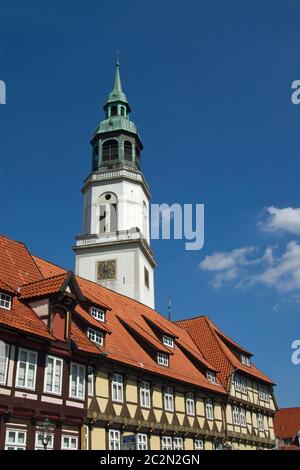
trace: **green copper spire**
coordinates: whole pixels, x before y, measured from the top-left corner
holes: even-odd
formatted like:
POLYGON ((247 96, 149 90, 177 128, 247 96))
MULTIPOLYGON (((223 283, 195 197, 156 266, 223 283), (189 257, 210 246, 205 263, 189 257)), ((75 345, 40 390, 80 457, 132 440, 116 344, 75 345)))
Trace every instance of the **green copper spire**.
POLYGON ((116 70, 114 84, 113 90, 111 92, 108 96, 105 103, 104 108, 105 109, 106 109, 108 105, 115 103, 116 104, 125 104, 127 108, 127 112, 130 112, 130 108, 129 103, 125 94, 123 91, 122 86, 120 72, 120 68, 119 57, 117 57, 116 66, 116 70))

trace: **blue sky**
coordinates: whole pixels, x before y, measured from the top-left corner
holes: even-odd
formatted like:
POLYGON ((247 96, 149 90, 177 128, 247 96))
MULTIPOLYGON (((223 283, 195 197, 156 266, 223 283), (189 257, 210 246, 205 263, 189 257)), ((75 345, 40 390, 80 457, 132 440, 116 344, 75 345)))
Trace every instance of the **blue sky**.
POLYGON ((206 313, 226 332, 254 353, 256 363, 278 384, 277 395, 280 406, 299 406, 300 367, 291 363, 291 342, 300 338, 300 285, 297 268, 300 218, 298 211, 282 212, 287 207, 295 209, 299 206, 299 143, 300 107, 291 104, 291 82, 300 78, 299 29, 300 2, 290 0, 224 1, 114 1, 59 2, 2 0, 0 16, 0 78, 7 83, 7 104, 0 107, 0 230, 11 237, 23 240, 34 253, 67 267, 74 267, 74 256, 71 248, 75 235, 81 232, 82 215, 81 184, 90 171, 91 159, 90 138, 93 130, 102 118, 102 104, 113 83, 115 51, 120 48, 122 81, 133 110, 132 117, 138 126, 144 145, 143 170, 150 186, 154 203, 205 203, 205 245, 202 251, 185 251, 183 241, 153 241, 153 247, 158 265, 156 272, 156 304, 159 311, 166 313, 168 296, 172 298, 174 319, 206 313), (272 213, 272 206, 281 210, 272 213))

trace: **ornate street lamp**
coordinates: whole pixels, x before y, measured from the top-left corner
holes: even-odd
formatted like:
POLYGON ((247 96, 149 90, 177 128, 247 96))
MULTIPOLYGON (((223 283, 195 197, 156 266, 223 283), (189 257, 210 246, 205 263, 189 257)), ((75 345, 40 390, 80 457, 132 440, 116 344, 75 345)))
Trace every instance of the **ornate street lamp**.
POLYGON ((51 423, 48 417, 46 417, 40 429, 40 431, 42 442, 45 451, 46 449, 47 451, 47 447, 51 439, 53 432, 53 428, 51 423))

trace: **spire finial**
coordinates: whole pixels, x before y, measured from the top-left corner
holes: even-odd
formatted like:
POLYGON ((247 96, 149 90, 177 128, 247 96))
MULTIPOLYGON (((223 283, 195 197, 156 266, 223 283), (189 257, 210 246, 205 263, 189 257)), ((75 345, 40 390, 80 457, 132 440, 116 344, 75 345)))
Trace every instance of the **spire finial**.
POLYGON ((122 92, 122 87, 120 73, 120 64, 119 59, 120 57, 119 53, 119 49, 117 50, 116 59, 116 72, 114 86, 114 91, 122 92))
POLYGON ((120 53, 119 49, 117 49, 116 54, 116 66, 119 67, 120 65, 120 53))

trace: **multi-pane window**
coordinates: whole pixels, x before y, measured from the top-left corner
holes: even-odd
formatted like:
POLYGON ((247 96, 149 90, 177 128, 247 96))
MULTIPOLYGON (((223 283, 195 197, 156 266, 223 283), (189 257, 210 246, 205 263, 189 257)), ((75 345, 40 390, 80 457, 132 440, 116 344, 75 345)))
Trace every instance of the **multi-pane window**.
POLYGON ((235 391, 242 392, 240 393, 247 394, 248 392, 247 381, 246 377, 242 376, 238 374, 235 374, 234 377, 233 381, 235 389, 235 391))
POLYGON ((85 366, 83 365, 71 362, 70 384, 69 393, 70 397, 80 399, 84 399, 85 393, 85 366))
POLYGON ((203 450, 204 448, 204 443, 202 439, 196 439, 194 442, 194 449, 197 450, 203 450))
POLYGON ((37 353, 33 351, 20 348, 18 356, 17 375, 17 382, 16 380, 17 387, 19 387, 31 389, 35 389, 36 376, 37 364, 37 353))
POLYGON ((234 406, 233 409, 233 423, 236 425, 240 425, 240 410, 238 406, 234 406))
POLYGON ((150 408, 151 404, 151 392, 150 383, 145 381, 142 381, 140 385, 140 406, 144 408, 150 408))
POLYGON ((186 394, 186 413, 191 416, 194 416, 195 414, 195 403, 194 394, 190 392, 186 394))
POLYGON ((5 343, 2 341, 0 341, 0 384, 6 384, 9 355, 9 345, 5 343))
POLYGON ((240 424, 242 427, 246 427, 246 413, 244 408, 241 408, 240 411, 240 424))
POLYGON ((216 383, 216 375, 215 373, 211 371, 207 371, 207 377, 208 381, 210 381, 212 383, 216 383))
POLYGON ((5 309, 10 310, 11 308, 12 298, 11 296, 4 293, 0 292, 0 307, 1 307, 5 309))
POLYGON ((213 420, 214 418, 213 403, 212 399, 208 398, 207 398, 205 402, 205 408, 206 418, 210 420, 213 420))
POLYGON ((164 407, 166 411, 174 412, 174 398, 173 391, 172 387, 166 387, 164 394, 164 407))
POLYGON ((78 437, 76 436, 66 435, 62 434, 61 443, 61 449, 64 450, 77 450, 78 448, 78 437))
POLYGON ((148 441, 147 436, 146 434, 138 433, 136 437, 136 440, 137 450, 148 450, 148 441))
MULTIPOLYGON (((43 438, 43 434, 40 432, 36 432, 35 439, 35 450, 45 450, 45 448, 43 442, 44 442, 43 438)), ((53 434, 49 434, 48 436, 48 440, 46 448, 48 450, 53 450, 54 444, 54 436, 53 434)))
POLYGON ((91 307, 90 311, 92 316, 99 321, 104 322, 105 322, 105 314, 104 310, 95 307, 91 307))
POLYGON ((120 450, 121 446, 121 440, 120 431, 118 430, 111 430, 113 429, 109 430, 109 450, 120 450))
POLYGON ((233 409, 233 422, 235 425, 239 425, 243 427, 246 427, 246 416, 245 409, 237 406, 234 406, 233 409))
POLYGON ((163 436, 162 439, 161 446, 162 450, 172 450, 172 437, 168 436, 163 436))
POLYGON ((168 366, 169 364, 169 358, 167 354, 161 353, 157 353, 157 363, 164 366, 168 366))
POLYGON ((259 385, 258 390, 259 395, 259 399, 263 401, 269 402, 269 390, 267 386, 263 385, 259 385))
POLYGON ((46 362, 45 375, 44 388, 44 392, 56 394, 61 394, 63 364, 63 360, 59 358, 51 356, 47 356, 46 362))
POLYGON ((259 431, 263 431, 265 430, 264 426, 264 422, 263 415, 260 413, 258 413, 257 418, 257 423, 259 431))
POLYGON ((184 446, 183 448, 183 438, 181 437, 175 437, 173 440, 173 450, 183 450, 184 446))
POLYGON ((94 371, 92 367, 88 367, 88 396, 92 397, 94 394, 94 371))
POLYGON ((87 333, 88 338, 92 341, 99 345, 103 346, 103 339, 104 337, 102 332, 95 330, 91 328, 88 328, 87 333))
POLYGON ((112 390, 112 399, 113 401, 123 403, 123 376, 119 374, 113 374, 112 381, 112 386, 111 384, 112 390))
POLYGON ((26 431, 22 430, 11 429, 7 429, 6 432, 5 445, 5 449, 8 450, 26 450, 26 431))
POLYGON ((172 337, 164 335, 163 338, 163 344, 171 348, 174 348, 174 341, 172 337))
POLYGON ((251 366, 251 362, 250 357, 242 354, 241 357, 241 363, 247 366, 251 366))

